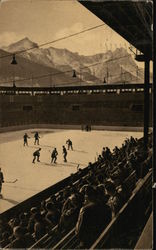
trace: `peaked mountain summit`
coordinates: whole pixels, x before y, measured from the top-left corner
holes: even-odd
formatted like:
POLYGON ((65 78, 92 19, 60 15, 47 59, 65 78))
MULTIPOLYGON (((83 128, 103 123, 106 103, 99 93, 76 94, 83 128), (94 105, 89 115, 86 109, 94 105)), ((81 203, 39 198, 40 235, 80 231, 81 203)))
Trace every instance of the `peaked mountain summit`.
POLYGON ((22 50, 26 50, 32 48, 38 48, 38 44, 33 42, 30 40, 28 40, 30 39, 26 37, 22 39, 17 42, 11 44, 7 47, 5 47, 5 51, 6 50, 10 52, 17 52, 22 50))

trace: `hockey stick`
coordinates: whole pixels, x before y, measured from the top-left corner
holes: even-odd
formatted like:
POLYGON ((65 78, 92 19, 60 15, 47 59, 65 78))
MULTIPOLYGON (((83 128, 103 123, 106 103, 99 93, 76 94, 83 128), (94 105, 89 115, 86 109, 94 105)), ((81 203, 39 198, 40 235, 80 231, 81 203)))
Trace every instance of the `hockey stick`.
POLYGON ((15 181, 5 181, 5 183, 14 183, 18 181, 18 179, 13 180, 15 181))

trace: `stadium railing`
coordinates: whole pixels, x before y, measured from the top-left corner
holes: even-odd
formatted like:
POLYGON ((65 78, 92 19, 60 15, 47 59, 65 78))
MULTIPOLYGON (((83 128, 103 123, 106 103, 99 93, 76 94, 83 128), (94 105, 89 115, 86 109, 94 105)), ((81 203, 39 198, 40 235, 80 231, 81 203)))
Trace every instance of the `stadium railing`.
MULTIPOLYGON (((89 93, 97 93, 97 94, 101 92, 108 93, 115 93, 119 94, 121 92, 143 92, 144 90, 144 84, 142 83, 136 84, 138 83, 127 83, 125 84, 121 83, 112 84, 92 85, 88 85, 66 86, 46 87, 18 87, 14 88, 10 86, 0 86, 0 95, 27 95, 49 95, 54 94, 61 95, 62 90, 64 94, 73 94, 78 93, 87 94, 89 90, 89 93)), ((152 88, 152 84, 149 84, 150 89, 152 88)))
POLYGON ((142 220, 143 218, 145 222, 148 218, 150 214, 152 207, 152 191, 151 187, 152 177, 152 173, 150 170, 149 172, 144 178, 139 180, 132 194, 129 199, 116 216, 106 228, 99 237, 96 241, 90 248, 91 249, 112 248, 120 248, 125 247, 126 246, 122 246, 121 247, 119 237, 120 239, 121 234, 123 234, 125 230, 129 231, 129 227, 131 223, 137 225, 137 222, 142 220))

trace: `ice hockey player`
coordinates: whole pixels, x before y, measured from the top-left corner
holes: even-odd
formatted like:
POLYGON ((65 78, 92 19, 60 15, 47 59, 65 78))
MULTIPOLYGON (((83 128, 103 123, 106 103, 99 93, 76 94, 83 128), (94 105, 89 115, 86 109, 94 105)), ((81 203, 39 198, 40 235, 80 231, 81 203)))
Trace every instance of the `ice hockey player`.
POLYGON ((35 163, 36 157, 37 159, 37 161, 40 162, 39 157, 40 159, 40 154, 41 148, 40 148, 33 153, 33 158, 34 156, 32 163, 35 163))
POLYGON ((1 193, 2 187, 2 183, 4 183, 4 178, 2 170, 1 172, 1 167, 0 170, 0 197, 2 197, 1 193))
POLYGON ((63 152, 64 162, 67 162, 67 158, 66 160, 67 155, 67 151, 64 145, 63 147, 63 152))
POLYGON ((58 153, 56 148, 55 147, 51 154, 51 163, 54 163, 52 162, 56 163, 58 153))
POLYGON ((39 137, 40 139, 39 134, 38 132, 35 132, 34 137, 35 138, 34 145, 36 145, 36 142, 38 146, 39 144, 39 137))
POLYGON ((28 147, 28 138, 30 138, 26 132, 23 137, 24 141, 24 146, 27 145, 28 147))
POLYGON ((68 146, 68 151, 69 149, 73 150, 72 142, 69 138, 66 142, 66 143, 68 146))

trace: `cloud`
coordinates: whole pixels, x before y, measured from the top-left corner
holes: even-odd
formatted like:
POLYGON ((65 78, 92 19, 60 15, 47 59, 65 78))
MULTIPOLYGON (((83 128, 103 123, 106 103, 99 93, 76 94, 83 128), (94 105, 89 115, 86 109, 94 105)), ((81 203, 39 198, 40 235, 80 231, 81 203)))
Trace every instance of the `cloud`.
POLYGON ((18 41, 22 39, 23 37, 24 39, 24 36, 20 34, 18 34, 14 32, 3 32, 2 34, 1 32, 0 41, 0 47, 8 46, 10 44, 18 41))
POLYGON ((56 39, 64 37, 75 33, 79 32, 83 30, 83 24, 79 22, 76 23, 72 25, 73 26, 67 28, 67 27, 60 30, 55 34, 56 39))
MULTIPOLYGON (((68 49, 74 52, 77 52, 84 55, 92 55, 97 53, 101 53, 107 51, 108 49, 113 50, 114 50, 118 47, 125 47, 126 49, 127 44, 128 43, 115 32, 106 25, 96 29, 77 35, 54 44, 53 46, 59 48, 63 47, 68 49)), ((61 29, 56 33, 55 38, 56 39, 64 37, 66 37, 69 35, 76 33, 81 32, 81 31, 94 26, 86 27, 83 26, 83 23, 79 22, 76 23, 72 25, 72 26, 61 29)))

